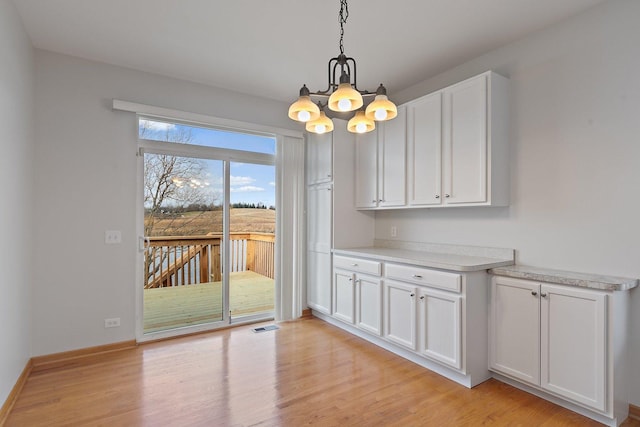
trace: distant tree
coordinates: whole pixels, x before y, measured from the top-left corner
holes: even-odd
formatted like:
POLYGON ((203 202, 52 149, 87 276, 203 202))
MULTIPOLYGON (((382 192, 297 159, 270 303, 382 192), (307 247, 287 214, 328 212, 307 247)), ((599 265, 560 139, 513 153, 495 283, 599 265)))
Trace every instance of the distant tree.
MULTIPOLYGON (((215 200, 211 200, 211 194, 206 192, 205 166, 203 162, 197 159, 169 155, 147 154, 144 159, 144 202, 146 215, 144 228, 145 236, 163 235, 167 230, 186 229, 190 222, 196 221, 196 215, 188 221, 181 220, 179 224, 174 221, 162 221, 162 228, 158 227, 158 218, 166 218, 166 214, 190 211, 187 207, 213 207, 215 200)), ((187 144, 191 143, 193 137, 190 129, 182 126, 174 127, 167 126, 164 130, 159 131, 152 128, 152 122, 141 120, 139 138, 151 137, 152 132, 154 139, 169 142, 187 144)), ((210 210, 205 208, 200 211, 210 210)))
MULTIPOLYGON (((171 235, 180 234, 180 230, 187 230, 189 226, 208 210, 214 209, 216 197, 206 190, 208 184, 205 178, 206 165, 198 159, 158 154, 146 154, 144 158, 144 201, 145 211, 144 230, 145 236, 166 236, 171 229, 171 235), (198 210, 199 214, 183 218, 182 213, 198 210)), ((151 121, 140 120, 139 137, 175 143, 187 144, 192 142, 192 133, 188 127, 176 126, 167 126, 162 130, 154 129, 151 121)), ((145 270, 146 274, 145 287, 149 284, 150 280, 167 261, 168 253, 149 246, 146 251, 145 262, 145 270)))

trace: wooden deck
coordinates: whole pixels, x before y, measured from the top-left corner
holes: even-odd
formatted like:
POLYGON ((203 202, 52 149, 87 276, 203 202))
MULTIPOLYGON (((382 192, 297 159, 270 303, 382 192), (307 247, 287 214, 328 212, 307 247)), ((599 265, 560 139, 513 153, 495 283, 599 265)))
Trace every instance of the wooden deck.
MULTIPOLYGON (((222 282, 211 282, 201 284, 151 289, 144 289, 144 333, 217 321, 222 319, 222 282)), ((274 280, 251 271, 230 273, 230 308, 233 317, 272 311, 274 310, 274 280)))

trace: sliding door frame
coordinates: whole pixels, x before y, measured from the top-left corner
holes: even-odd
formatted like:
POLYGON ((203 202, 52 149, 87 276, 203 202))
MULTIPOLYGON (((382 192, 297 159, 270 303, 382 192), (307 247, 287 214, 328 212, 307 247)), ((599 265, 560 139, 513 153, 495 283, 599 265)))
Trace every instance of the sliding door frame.
MULTIPOLYGON (((151 140, 138 138, 138 155, 137 210, 136 226, 138 233, 138 245, 136 253, 136 341, 141 342, 150 341, 227 327, 231 325, 255 322, 257 316, 249 316, 231 320, 229 313, 229 275, 230 251, 229 238, 230 212, 230 170, 232 162, 271 165, 278 169, 277 155, 229 149, 151 140), (144 333, 143 320, 144 309, 143 254, 145 244, 144 235, 144 153, 223 161, 224 169, 224 199, 223 240, 226 244, 223 245, 223 287, 224 291, 222 320, 208 323, 154 332, 144 333)), ((195 123, 184 120, 177 120, 166 117, 159 117, 148 114, 137 114, 136 119, 136 127, 139 119, 159 120, 191 126, 208 128, 216 130, 258 135, 273 138, 277 148, 281 136, 275 133, 269 133, 262 131, 249 131, 242 129, 231 129, 227 126, 218 127, 214 124, 195 123)), ((279 298, 280 281, 277 273, 274 284, 276 288, 275 296, 279 298)), ((276 188, 276 218, 281 211, 276 188)), ((278 246, 279 235, 278 222, 276 219, 276 245, 278 246)), ((279 255, 276 250, 274 265, 279 263, 279 255)), ((280 306, 279 302, 275 300, 275 305, 280 306)))
MULTIPOLYGON (((306 304, 303 287, 305 274, 304 256, 299 254, 304 245, 304 237, 306 233, 304 221, 304 135, 301 131, 246 122, 117 99, 112 99, 112 107, 114 111, 131 113, 131 126, 132 143, 138 140, 139 130, 138 117, 147 117, 164 121, 179 122, 195 126, 209 127, 214 129, 276 137, 276 209, 280 211, 276 222, 275 311, 276 320, 288 320, 298 318, 306 304), (293 226, 297 229, 283 237, 284 228, 293 226), (284 217, 291 222, 283 224, 284 217)), ((136 317, 135 336, 139 342, 167 337, 176 335, 169 333, 143 334, 142 320, 143 262, 143 254, 141 250, 134 250, 136 256, 135 277, 133 281, 135 288, 136 317)), ((137 228, 138 236, 142 236, 144 231, 143 222, 143 184, 144 178, 143 159, 138 155, 137 200, 137 228)), ((138 239, 139 249, 144 246, 144 240, 138 239)), ((157 143, 153 141, 142 145, 157 143)))

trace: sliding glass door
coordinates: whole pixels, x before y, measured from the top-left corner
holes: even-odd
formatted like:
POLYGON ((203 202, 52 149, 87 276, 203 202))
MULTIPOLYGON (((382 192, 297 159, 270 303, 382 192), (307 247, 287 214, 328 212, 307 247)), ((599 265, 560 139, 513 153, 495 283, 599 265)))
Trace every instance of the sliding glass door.
POLYGON ((145 333, 219 321, 223 321, 224 303, 224 292, 222 284, 222 262, 221 251, 223 239, 224 207, 223 174, 224 162, 162 154, 144 153, 144 234, 146 243, 144 253, 144 287, 143 324, 145 333))
POLYGON ((230 301, 230 315, 233 319, 261 316, 274 311, 274 287, 275 226, 276 213, 275 202, 275 166, 231 162, 230 167, 232 190, 230 194, 230 271, 229 275, 230 301), (256 181, 262 182, 256 186, 256 181))
POLYGON ((262 140, 275 141, 262 136, 244 135, 244 145, 239 144, 237 134, 221 131, 141 119, 141 155, 143 159, 143 251, 142 334, 148 334, 179 329, 189 332, 195 327, 213 328, 239 321, 260 320, 272 317, 274 309, 275 207, 275 155, 245 150, 263 147, 262 140), (192 146, 191 141, 200 141, 206 137, 218 144, 211 147, 192 146), (242 150, 221 148, 230 139, 242 150))

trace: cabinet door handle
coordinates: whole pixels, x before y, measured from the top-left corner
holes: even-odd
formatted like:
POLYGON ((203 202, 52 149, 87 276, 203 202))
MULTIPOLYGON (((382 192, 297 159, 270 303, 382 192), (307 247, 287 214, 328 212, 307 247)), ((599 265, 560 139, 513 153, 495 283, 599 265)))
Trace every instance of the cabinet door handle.
POLYGON ((541 293, 540 296, 544 298, 548 297, 547 296, 547 294, 545 293, 541 293))
POLYGON ((410 296, 410 297, 414 297, 415 295, 415 293, 411 293, 410 296))
POLYGON ((351 282, 354 280, 351 278, 347 279, 351 282))
POLYGON ((424 277, 421 275, 414 274, 412 277, 417 279, 421 279, 424 277))
POLYGON ((420 300, 424 300, 425 298, 425 297, 423 294, 420 298, 420 300))
POLYGON ((447 198, 450 198, 450 195, 449 194, 445 194, 446 199, 447 198))
POLYGON ((435 195, 435 198, 438 199, 440 198, 440 195, 435 195))
POLYGON ((332 175, 331 174, 327 174, 327 177, 331 177, 332 175))
POLYGON ((370 201, 373 203, 377 203, 377 200, 373 199, 375 200, 370 201))
POLYGON ((361 279, 358 279, 354 282, 357 283, 361 283, 361 279))
POLYGON ((531 293, 533 296, 537 296, 537 292, 536 291, 532 291, 531 293))
POLYGON ((384 202, 384 200, 383 199, 379 199, 378 202, 384 202))

